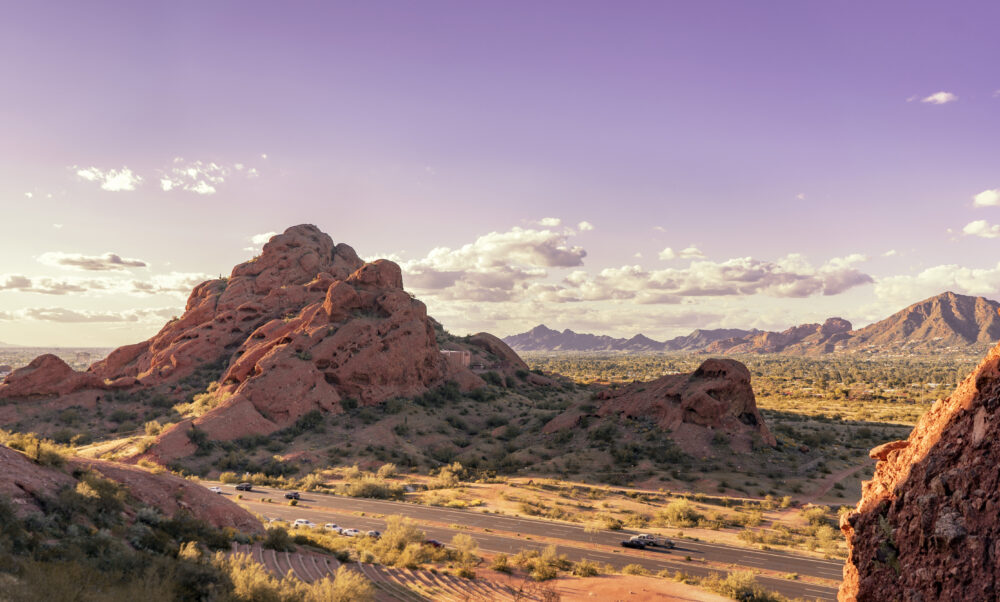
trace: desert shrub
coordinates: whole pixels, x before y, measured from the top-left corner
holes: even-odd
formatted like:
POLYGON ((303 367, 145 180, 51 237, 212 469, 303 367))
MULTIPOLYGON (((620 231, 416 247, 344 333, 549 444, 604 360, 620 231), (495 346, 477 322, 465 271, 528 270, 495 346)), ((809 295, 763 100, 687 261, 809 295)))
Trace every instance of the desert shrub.
POLYGON ((219 476, 220 481, 225 484, 235 484, 240 482, 240 477, 234 472, 222 472, 219 476))
POLYGON ((506 554, 500 553, 495 556, 490 568, 495 571, 508 574, 512 572, 512 569, 509 564, 509 558, 506 554))
POLYGON ((472 537, 463 533, 458 533, 452 538, 451 543, 455 560, 463 567, 470 568, 476 565, 480 561, 477 555, 478 549, 478 545, 472 537))
POLYGON ((701 581, 701 585, 710 590, 735 600, 750 602, 779 602, 785 599, 781 596, 764 590, 757 582, 754 571, 744 570, 731 572, 723 578, 718 573, 713 573, 701 581))
POLYGON ((801 511, 800 515, 809 525, 818 527, 829 523, 828 517, 830 513, 830 508, 825 506, 812 506, 801 511))
POLYGON ((638 564, 633 563, 625 566, 620 570, 624 574, 631 575, 646 576, 650 575, 650 571, 638 564))
POLYGON ((574 564, 573 569, 573 574, 580 577, 591 577, 599 575, 599 566, 597 563, 584 559, 574 564))
POLYGON ((494 371, 489 371, 482 374, 481 376, 488 384, 496 386, 503 386, 504 382, 500 374, 494 371))
POLYGON ((670 502, 666 507, 656 513, 656 520, 659 524, 676 527, 691 527, 696 525, 703 517, 694 507, 691 503, 683 499, 679 499, 670 502))
POLYGON ((396 465, 392 463, 386 463, 381 466, 376 473, 378 478, 387 479, 395 477, 398 473, 398 469, 396 465))
POLYGON ((366 476, 352 480, 346 484, 338 487, 337 489, 339 493, 353 497, 357 497, 377 499, 404 499, 404 490, 402 486, 395 484, 388 483, 383 479, 372 476, 366 476))
POLYGON ((277 551, 288 551, 292 549, 292 539, 284 528, 280 527, 272 527, 267 529, 265 537, 262 543, 263 547, 277 551))

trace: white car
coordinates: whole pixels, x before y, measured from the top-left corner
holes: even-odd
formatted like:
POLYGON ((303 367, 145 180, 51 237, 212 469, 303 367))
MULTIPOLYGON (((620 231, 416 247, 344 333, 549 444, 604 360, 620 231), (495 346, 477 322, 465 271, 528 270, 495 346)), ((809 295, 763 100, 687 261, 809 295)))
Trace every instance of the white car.
POLYGON ((358 535, 359 535, 360 532, 356 529, 346 529, 341 532, 342 535, 350 537, 354 537, 358 535))
POLYGON ((223 492, 220 486, 213 486, 209 488, 209 491, 213 492, 217 494, 222 494, 223 492))
POLYGON ((301 526, 308 527, 315 527, 315 524, 307 519, 303 519, 299 518, 301 519, 296 519, 293 523, 293 527, 301 526))
POLYGON ((333 531, 339 534, 343 532, 343 529, 341 528, 337 525, 333 523, 328 523, 324 525, 325 529, 333 531))

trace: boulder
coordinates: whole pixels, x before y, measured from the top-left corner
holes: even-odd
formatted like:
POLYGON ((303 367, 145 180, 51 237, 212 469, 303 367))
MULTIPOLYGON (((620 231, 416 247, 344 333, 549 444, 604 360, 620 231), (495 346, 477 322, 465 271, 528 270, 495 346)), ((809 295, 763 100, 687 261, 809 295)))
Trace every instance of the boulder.
POLYGON ((101 389, 106 387, 104 381, 94 374, 75 371, 59 357, 51 354, 45 354, 35 358, 28 365, 13 371, 0 384, 0 398, 21 398, 66 395, 84 389, 101 389))

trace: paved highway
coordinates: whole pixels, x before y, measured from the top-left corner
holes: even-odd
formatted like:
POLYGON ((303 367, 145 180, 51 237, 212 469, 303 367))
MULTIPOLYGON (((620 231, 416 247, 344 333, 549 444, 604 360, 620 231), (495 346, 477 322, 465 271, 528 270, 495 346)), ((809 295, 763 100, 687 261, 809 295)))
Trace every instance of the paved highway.
MULTIPOLYGON (((467 510, 424 506, 409 503, 346 497, 310 492, 303 493, 298 507, 288 506, 283 496, 286 491, 255 486, 253 492, 242 492, 244 505, 266 517, 290 521, 299 518, 306 518, 320 525, 329 522, 348 528, 384 530, 384 520, 367 516, 361 517, 352 513, 407 516, 422 523, 421 528, 432 538, 447 542, 457 533, 464 532, 475 538, 483 552, 515 554, 523 549, 541 549, 554 542, 571 560, 587 559, 620 567, 634 562, 654 572, 666 568, 701 576, 720 571, 701 565, 698 560, 810 576, 839 582, 842 575, 842 562, 799 556, 785 552, 756 550, 733 546, 677 539, 674 551, 651 547, 645 551, 625 550, 619 547, 620 542, 632 533, 628 531, 587 533, 583 527, 564 523, 484 513, 467 510), (504 533, 486 533, 439 525, 459 525, 504 533), (559 541, 536 541, 531 538, 545 538, 559 541), (265 497, 273 499, 273 503, 260 502, 265 497), (693 561, 684 560, 689 555, 693 561)), ((836 600, 836 588, 788 580, 761 576, 757 579, 765 587, 791 597, 826 600, 836 600)), ((237 494, 232 486, 221 485, 227 495, 237 494)))

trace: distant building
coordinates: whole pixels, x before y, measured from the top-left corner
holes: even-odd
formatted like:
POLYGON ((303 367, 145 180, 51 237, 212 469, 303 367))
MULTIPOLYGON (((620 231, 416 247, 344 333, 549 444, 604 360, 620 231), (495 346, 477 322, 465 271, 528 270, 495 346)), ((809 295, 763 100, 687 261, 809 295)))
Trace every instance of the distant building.
POLYGON ((451 367, 455 369, 467 368, 470 366, 471 358, 471 352, 467 350, 442 350, 440 353, 451 367))

